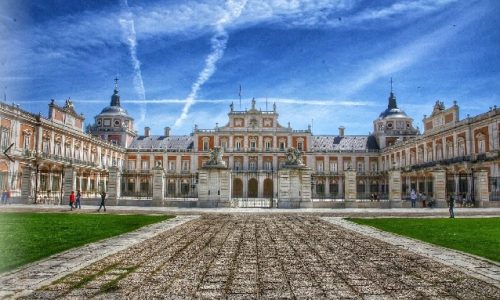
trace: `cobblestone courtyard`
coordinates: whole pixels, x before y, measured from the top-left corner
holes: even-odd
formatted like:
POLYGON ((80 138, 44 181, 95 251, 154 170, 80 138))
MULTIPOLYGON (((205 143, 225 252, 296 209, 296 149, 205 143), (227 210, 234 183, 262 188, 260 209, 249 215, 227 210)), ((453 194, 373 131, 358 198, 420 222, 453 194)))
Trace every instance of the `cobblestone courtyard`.
POLYGON ((110 256, 42 288, 26 298, 98 298, 109 299, 140 298, 144 299, 157 298, 226 298, 230 299, 267 298, 304 298, 319 299, 323 298, 382 299, 500 299, 500 289, 428 258, 417 255, 381 241, 329 223, 313 216, 285 215, 234 215, 205 215, 110 256))

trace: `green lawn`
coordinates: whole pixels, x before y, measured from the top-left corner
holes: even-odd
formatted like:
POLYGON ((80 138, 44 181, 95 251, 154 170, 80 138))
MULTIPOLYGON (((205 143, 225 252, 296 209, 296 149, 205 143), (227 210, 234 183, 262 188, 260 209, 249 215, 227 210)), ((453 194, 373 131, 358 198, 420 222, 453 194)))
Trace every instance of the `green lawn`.
POLYGON ((165 220, 174 217, 162 215, 153 216, 143 215, 124 215, 72 213, 0 213, 0 272, 6 271, 27 263, 32 262, 62 251, 134 230, 146 225, 165 220))
POLYGON ((391 232, 410 237, 434 244, 466 252, 487 258, 495 261, 500 262, 500 218, 466 218, 462 219, 436 218, 386 218, 366 219, 354 218, 350 220, 360 224, 372 226, 382 230, 391 232))

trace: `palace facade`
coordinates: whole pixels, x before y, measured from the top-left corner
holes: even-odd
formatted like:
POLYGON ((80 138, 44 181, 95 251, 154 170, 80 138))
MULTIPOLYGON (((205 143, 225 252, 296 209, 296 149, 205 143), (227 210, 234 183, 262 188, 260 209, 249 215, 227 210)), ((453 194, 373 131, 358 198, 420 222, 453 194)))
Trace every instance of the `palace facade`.
POLYGON ((412 118, 399 108, 394 93, 390 92, 387 107, 372 124, 373 133, 369 135, 347 135, 343 126, 334 135, 314 135, 310 127, 299 130, 280 124, 276 104, 270 111, 258 109, 253 99, 249 110, 238 111, 230 104, 227 123, 210 129, 195 128, 190 135, 176 135, 166 126, 162 135, 153 135, 147 126, 141 135, 135 131, 134 122, 120 102, 117 83, 109 105, 96 116, 92 125, 84 127, 84 116, 78 113, 70 99, 61 105, 51 100, 47 117, 30 113, 15 105, 0 103, 0 147, 9 157, 3 155, 0 160, 0 190, 10 190, 18 202, 39 203, 61 203, 71 190, 82 190, 84 198, 95 198, 101 190, 110 191, 109 195, 120 203, 148 203, 153 197, 154 169, 163 169, 162 195, 171 204, 177 201, 197 201, 200 171, 209 159, 209 150, 219 146, 224 153, 222 158, 231 174, 230 185, 231 196, 235 201, 279 198, 279 171, 284 168, 286 150, 293 147, 301 151, 304 164, 311 170, 311 193, 313 202, 339 202, 352 197, 360 201, 367 199, 385 200, 391 196, 390 175, 390 170, 399 170, 401 198, 405 198, 412 189, 428 197, 444 198, 452 194, 469 203, 493 206, 500 202, 499 181, 500 110, 494 107, 481 114, 460 119, 459 106, 455 101, 448 109, 443 102, 436 102, 429 115, 423 118, 423 134, 414 126, 412 118), (347 192, 346 175, 348 171, 356 175, 348 178, 356 190, 347 192))

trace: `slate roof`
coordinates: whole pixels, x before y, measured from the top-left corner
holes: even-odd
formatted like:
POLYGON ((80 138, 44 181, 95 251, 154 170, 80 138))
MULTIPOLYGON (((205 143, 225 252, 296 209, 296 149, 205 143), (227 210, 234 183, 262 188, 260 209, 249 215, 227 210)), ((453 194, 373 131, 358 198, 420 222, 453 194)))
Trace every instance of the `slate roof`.
POLYGON ((378 145, 374 136, 370 135, 371 136, 346 136, 342 137, 338 136, 312 136, 312 151, 374 151, 379 150, 378 145))
POLYGON ((178 150, 191 150, 193 147, 193 136, 170 136, 168 137, 156 135, 150 135, 149 137, 143 136, 139 136, 134 139, 128 149, 155 149, 178 150))

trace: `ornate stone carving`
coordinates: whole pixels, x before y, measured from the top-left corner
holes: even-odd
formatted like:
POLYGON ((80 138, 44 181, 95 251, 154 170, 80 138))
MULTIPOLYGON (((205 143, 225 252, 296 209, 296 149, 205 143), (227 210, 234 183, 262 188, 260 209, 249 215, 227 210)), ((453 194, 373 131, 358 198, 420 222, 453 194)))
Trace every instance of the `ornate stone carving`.
POLYGON ((223 150, 222 148, 218 147, 214 147, 214 148, 210 150, 209 155, 210 153, 210 158, 208 162, 207 161, 206 166, 226 166, 226 163, 222 160, 223 150))
POLYGON ((301 151, 292 147, 287 149, 286 158, 286 160, 285 164, 288 166, 302 166, 303 164, 301 151))

